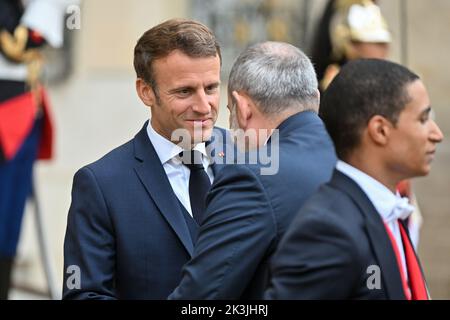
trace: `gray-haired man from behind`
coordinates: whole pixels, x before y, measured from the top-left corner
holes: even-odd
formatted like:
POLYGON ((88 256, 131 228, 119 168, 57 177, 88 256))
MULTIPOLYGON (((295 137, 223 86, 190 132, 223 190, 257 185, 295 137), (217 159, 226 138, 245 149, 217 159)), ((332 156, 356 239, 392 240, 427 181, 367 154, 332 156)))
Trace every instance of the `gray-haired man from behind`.
POLYGON ((205 217, 202 223, 192 259, 184 267, 180 284, 168 298, 173 299, 261 299, 268 280, 268 264, 280 238, 303 203, 321 184, 329 180, 336 161, 333 145, 317 113, 319 104, 318 86, 314 69, 310 61, 298 48, 286 43, 266 42, 251 46, 239 56, 232 69, 229 80, 228 97, 232 129, 239 127, 248 138, 246 148, 258 149, 249 152, 265 153, 268 149, 276 150, 279 164, 278 171, 271 175, 261 174, 262 163, 227 165, 218 173, 208 197, 205 217))

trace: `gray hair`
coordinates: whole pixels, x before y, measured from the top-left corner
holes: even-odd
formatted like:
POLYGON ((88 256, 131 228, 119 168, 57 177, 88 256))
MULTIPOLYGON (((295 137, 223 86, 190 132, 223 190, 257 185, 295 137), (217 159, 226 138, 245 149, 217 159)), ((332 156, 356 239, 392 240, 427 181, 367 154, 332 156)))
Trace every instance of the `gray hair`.
POLYGON ((243 91, 248 94, 264 114, 272 114, 282 112, 288 109, 294 108, 298 108, 302 111, 307 110, 318 110, 319 99, 318 94, 318 83, 313 65, 310 60, 301 50, 294 46, 286 43, 278 42, 263 42, 251 46, 241 53, 234 64, 229 77, 228 90, 230 95, 233 91, 243 91))

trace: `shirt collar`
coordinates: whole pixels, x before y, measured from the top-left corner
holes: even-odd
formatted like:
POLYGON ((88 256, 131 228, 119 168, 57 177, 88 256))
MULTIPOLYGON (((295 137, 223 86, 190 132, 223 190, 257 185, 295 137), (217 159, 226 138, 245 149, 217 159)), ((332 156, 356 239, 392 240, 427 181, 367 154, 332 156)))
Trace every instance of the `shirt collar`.
POLYGON ((340 160, 337 161, 336 169, 348 176, 357 183, 368 197, 385 222, 389 222, 391 219, 391 214, 395 208, 398 202, 401 198, 399 194, 394 194, 385 186, 375 179, 358 169, 340 160))
MULTIPOLYGON (((160 160, 163 165, 172 159, 178 160, 181 165, 181 161, 178 156, 184 149, 178 145, 167 139, 155 131, 151 124, 150 120, 147 126, 147 133, 150 140, 153 145, 158 156, 160 160)), ((196 145, 193 149, 203 153, 203 163, 209 165, 210 163, 210 159, 207 154, 206 150, 206 146, 204 142, 196 145)))

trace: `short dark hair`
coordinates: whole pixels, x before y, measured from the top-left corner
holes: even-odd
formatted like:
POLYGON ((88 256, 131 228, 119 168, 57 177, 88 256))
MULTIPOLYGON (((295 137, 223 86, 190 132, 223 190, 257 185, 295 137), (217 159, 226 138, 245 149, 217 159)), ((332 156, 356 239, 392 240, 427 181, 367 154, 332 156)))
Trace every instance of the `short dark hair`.
POLYGON ((336 151, 339 158, 345 160, 352 150, 359 145, 362 131, 374 115, 381 115, 396 125, 399 115, 411 98, 406 87, 420 77, 401 65, 384 60, 372 59, 361 59, 347 63, 341 70, 324 93, 320 106, 319 113, 335 145, 336 151))
POLYGON ((158 59, 165 57, 175 50, 179 50, 190 57, 214 57, 218 55, 221 61, 221 55, 220 46, 216 38, 210 29, 201 23, 192 20, 178 19, 170 19, 148 30, 141 36, 136 45, 134 51, 134 66, 137 76, 149 84, 157 95, 157 86, 153 71, 153 62, 158 59))

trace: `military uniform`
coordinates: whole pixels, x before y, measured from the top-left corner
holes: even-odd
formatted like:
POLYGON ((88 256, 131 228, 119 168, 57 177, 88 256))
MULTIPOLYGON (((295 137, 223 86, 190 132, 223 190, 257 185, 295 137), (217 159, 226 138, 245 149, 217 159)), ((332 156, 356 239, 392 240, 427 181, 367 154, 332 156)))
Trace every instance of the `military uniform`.
POLYGON ((16 251, 20 232, 20 228, 26 200, 32 189, 32 170, 34 161, 38 158, 49 159, 52 153, 52 125, 48 101, 45 91, 39 84, 40 71, 42 66, 42 58, 38 48, 46 44, 58 47, 62 45, 64 13, 68 4, 65 0, 29 0, 23 2, 19 0, 0 0, 0 299, 7 299, 12 264, 16 251))

